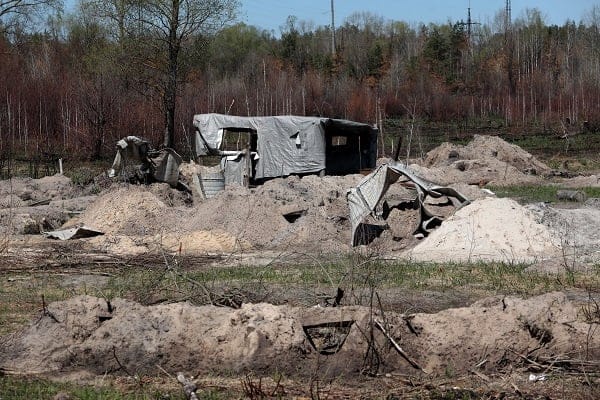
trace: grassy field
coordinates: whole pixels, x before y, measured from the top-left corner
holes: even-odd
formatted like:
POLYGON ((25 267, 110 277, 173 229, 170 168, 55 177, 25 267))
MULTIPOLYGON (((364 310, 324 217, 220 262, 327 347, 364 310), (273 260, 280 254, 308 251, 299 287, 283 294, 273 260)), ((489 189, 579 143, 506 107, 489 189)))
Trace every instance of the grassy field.
MULTIPOLYGON (((364 292, 374 289, 382 293, 382 298, 387 299, 390 307, 401 305, 403 296, 424 297, 431 293, 439 293, 449 297, 458 292, 463 302, 498 294, 509 294, 531 296, 557 290, 583 290, 600 291, 600 264, 584 271, 575 271, 565 268, 554 274, 538 272, 524 264, 492 263, 461 264, 453 263, 435 264, 400 261, 389 261, 352 256, 336 262, 279 263, 275 260, 267 266, 247 265, 224 266, 200 264, 195 260, 172 257, 167 265, 159 254, 153 265, 146 255, 144 260, 126 259, 119 267, 99 271, 93 268, 80 267, 56 270, 36 270, 0 272, 0 335, 14 332, 39 313, 45 303, 69 298, 75 295, 85 294, 108 298, 122 297, 145 304, 186 301, 196 304, 215 304, 234 307, 242 302, 255 302, 264 301, 276 304, 292 304, 300 306, 312 306, 335 294, 338 286, 346 291, 345 304, 364 304, 364 292), (138 268, 142 261, 146 263, 147 268, 138 268)), ((429 303, 428 308, 419 311, 429 311, 445 308, 443 304, 436 306, 429 303)))

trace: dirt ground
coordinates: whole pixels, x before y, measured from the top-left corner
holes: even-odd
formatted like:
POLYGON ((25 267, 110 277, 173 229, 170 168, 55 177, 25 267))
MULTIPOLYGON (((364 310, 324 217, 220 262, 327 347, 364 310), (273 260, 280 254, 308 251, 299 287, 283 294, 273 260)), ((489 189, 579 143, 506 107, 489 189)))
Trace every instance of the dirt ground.
MULTIPOLYGON (((68 178, 59 175, 38 180, 16 179, 0 182, 0 273, 23 271, 46 257, 45 268, 68 268, 84 263, 97 266, 138 257, 160 261, 174 256, 199 257, 218 265, 259 265, 286 254, 317 263, 353 253, 361 257, 438 263, 432 264, 497 262, 507 265, 525 264, 548 275, 571 270, 597 274, 600 260, 600 203, 595 199, 573 204, 523 204, 493 195, 484 185, 555 185, 566 188, 600 187, 597 175, 561 178, 536 157, 496 137, 478 136, 467 146, 445 144, 431 151, 423 161, 410 167, 419 176, 455 188, 472 201, 464 207, 448 212, 439 200, 428 203, 445 221, 423 240, 413 237, 419 217, 415 209, 393 209, 381 235, 368 245, 352 248, 346 192, 365 178, 361 174, 338 177, 305 176, 273 179, 255 188, 230 187, 211 199, 202 199, 159 184, 140 186, 116 183, 91 192, 73 186, 68 178), (84 225, 102 231, 103 235, 59 244, 43 236, 44 231, 84 225), (61 245, 86 256, 75 262, 69 255, 60 260, 47 256, 61 245)), ((0 338, 0 373, 51 376, 75 380, 106 374, 118 376, 181 371, 197 376, 282 373, 296 379, 361 383, 378 386, 372 379, 402 384, 468 376, 487 387, 488 392, 524 393, 502 380, 515 375, 520 386, 536 387, 532 394, 552 393, 551 376, 588 374, 590 388, 597 388, 600 369, 600 311, 597 294, 589 290, 576 298, 557 291, 533 297, 498 296, 472 299, 455 304, 452 300, 430 312, 408 313, 386 300, 386 307, 374 306, 304 307, 290 304, 244 303, 235 308, 193 305, 188 302, 148 305, 117 297, 78 296, 43 305, 38 317, 16 332, 0 338)), ((385 197, 390 201, 411 201, 417 196, 413 189, 394 184, 385 197)), ((187 163, 180 172, 187 180, 199 167, 187 163)), ((586 399, 587 389, 578 388, 577 395, 586 399)))
POLYGON ((573 368, 593 367, 600 358, 600 337, 597 326, 591 326, 581 307, 560 292, 531 298, 497 297, 484 299, 468 307, 448 309, 434 314, 401 314, 391 311, 383 312, 365 307, 339 307, 299 308, 266 304, 245 304, 238 309, 209 306, 198 307, 183 303, 145 307, 122 299, 106 300, 86 295, 50 304, 41 316, 20 335, 4 341, 0 364, 4 372, 57 374, 78 372, 100 374, 122 370, 140 374, 157 373, 157 364, 168 370, 193 371, 197 374, 253 371, 271 373, 277 370, 288 375, 308 376, 316 372, 325 377, 344 376, 350 379, 367 369, 372 373, 442 376, 450 367, 456 374, 465 374, 475 367, 483 374, 500 374, 505 367, 537 362, 550 370, 552 362, 569 360, 573 368), (391 340, 405 348, 405 358, 390 344, 391 340), (362 354, 369 355, 369 346, 373 350, 372 360, 356 356, 362 354))

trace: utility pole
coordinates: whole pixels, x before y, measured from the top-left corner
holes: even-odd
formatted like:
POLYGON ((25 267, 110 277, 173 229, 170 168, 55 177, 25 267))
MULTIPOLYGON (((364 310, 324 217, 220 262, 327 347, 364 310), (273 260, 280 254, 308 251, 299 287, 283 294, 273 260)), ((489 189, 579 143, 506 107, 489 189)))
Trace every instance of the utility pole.
POLYGON ((331 0, 331 48, 332 56, 336 56, 336 46, 335 29, 334 8, 334 0, 331 0))
POLYGON ((511 13, 511 0, 506 0, 505 13, 505 32, 508 33, 508 32, 511 28, 511 20, 512 22, 511 13))

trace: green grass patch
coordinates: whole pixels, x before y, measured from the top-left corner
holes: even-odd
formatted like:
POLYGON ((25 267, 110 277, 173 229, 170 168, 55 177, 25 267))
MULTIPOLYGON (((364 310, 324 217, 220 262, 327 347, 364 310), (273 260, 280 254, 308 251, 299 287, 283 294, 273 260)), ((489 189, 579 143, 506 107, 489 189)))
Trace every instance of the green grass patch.
POLYGON ((45 302, 68 299, 76 295, 87 294, 109 299, 124 298, 145 304, 186 301, 199 305, 206 304, 230 305, 245 302, 270 302, 275 304, 314 305, 325 294, 333 294, 338 286, 348 293, 345 304, 362 304, 364 294, 372 290, 391 293, 410 293, 417 297, 427 293, 443 293, 447 296, 475 299, 499 294, 531 296, 571 288, 600 291, 600 264, 586 271, 565 270, 559 273, 536 272, 525 264, 492 262, 468 263, 429 263, 368 259, 354 256, 334 262, 312 262, 292 264, 271 263, 267 266, 246 265, 185 268, 185 257, 169 268, 163 266, 150 268, 126 267, 115 270, 110 278, 92 283, 74 279, 78 284, 66 283, 68 276, 45 272, 22 274, 18 276, 3 276, 0 280, 0 336, 17 331, 39 315, 42 309, 42 294, 45 302))
POLYGON ((518 137, 506 138, 506 140, 521 147, 525 150, 531 152, 547 154, 579 155, 588 154, 591 156, 597 156, 597 149, 600 148, 600 137, 597 132, 585 132, 569 137, 568 141, 560 137, 560 135, 539 133, 535 134, 523 134, 518 137))
POLYGON ((255 266, 218 267, 201 271, 149 270, 130 269, 111 279, 104 291, 106 297, 123 297, 144 303, 160 300, 167 301, 189 300, 198 304, 205 304, 211 300, 210 294, 241 290, 247 293, 261 291, 268 292, 268 288, 273 286, 311 291, 321 291, 339 287, 345 290, 376 289, 402 289, 414 291, 434 291, 471 290, 484 295, 507 294, 534 295, 562 289, 569 286, 583 285, 587 288, 600 288, 600 274, 598 270, 592 273, 565 271, 559 275, 533 271, 525 264, 513 264, 493 262, 485 262, 472 264, 460 263, 431 264, 399 261, 389 262, 375 260, 366 262, 310 264, 259 267, 255 266))
MULTIPOLYGON (((186 398, 181 391, 163 391, 156 388, 139 386, 133 389, 132 388, 100 387, 85 385, 78 385, 54 382, 42 379, 19 377, 0 376, 0 399, 5 400, 23 400, 21 399, 51 400, 59 393, 69 396, 70 399, 87 400, 152 400, 164 398, 176 400, 182 400, 186 398)), ((200 396, 201 399, 213 399, 216 397, 204 397, 200 396)))
MULTIPOLYGON (((557 196, 557 192, 562 189, 558 186, 550 185, 527 185, 523 186, 487 186, 492 191, 499 197, 505 197, 514 198, 523 203, 545 202, 554 203, 558 202, 557 196)), ((570 190, 580 190, 586 193, 588 198, 596 197, 600 197, 600 187, 583 187, 585 188, 573 189, 567 189, 570 190)))

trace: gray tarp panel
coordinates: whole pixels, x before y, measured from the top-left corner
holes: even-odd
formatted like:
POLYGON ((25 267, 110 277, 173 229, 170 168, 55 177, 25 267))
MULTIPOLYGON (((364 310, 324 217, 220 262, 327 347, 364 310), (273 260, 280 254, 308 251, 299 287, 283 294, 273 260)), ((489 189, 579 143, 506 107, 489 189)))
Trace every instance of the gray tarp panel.
POLYGON ((157 157, 151 158, 155 165, 154 178, 159 181, 169 183, 172 187, 176 187, 179 179, 179 167, 182 162, 182 157, 173 150, 169 148, 163 148, 157 157))
MULTIPOLYGON (((210 148, 217 149, 220 147, 222 138, 222 129, 231 128, 238 128, 258 130, 258 119, 262 117, 242 117, 217 114, 199 114, 193 116, 193 124, 200 132, 203 139, 210 148)), ((197 141, 196 146, 199 145, 197 141)))
POLYGON ((104 235, 104 233, 93 228, 85 226, 70 228, 68 229, 58 230, 50 232, 46 232, 45 235, 49 238, 63 240, 67 240, 83 238, 92 237, 100 235, 104 235))
POLYGON ((246 161, 244 156, 241 152, 236 156, 227 156, 222 158, 220 166, 223 171, 225 179, 225 186, 236 185, 244 186, 244 176, 246 168, 246 161))
POLYGON ((418 231, 427 234, 429 223, 439 218, 430 213, 424 206, 424 200, 427 195, 437 198, 446 195, 457 207, 465 205, 469 202, 467 198, 452 188, 444 187, 427 181, 417 176, 407 167, 399 163, 383 164, 366 177, 354 188, 349 190, 347 194, 352 230, 351 240, 352 247, 360 244, 361 240, 359 228, 367 216, 375 213, 378 206, 390 185, 397 181, 402 175, 414 182, 418 195, 417 199, 421 212, 421 218, 418 231))
POLYGON ((152 172, 154 179, 162 182, 166 182, 176 188, 179 178, 179 166, 183 159, 173 149, 165 148, 157 152, 151 150, 150 145, 146 140, 136 136, 127 136, 117 142, 117 152, 112 167, 109 171, 109 177, 113 177, 122 172, 123 169, 127 163, 140 163, 144 166, 146 171, 152 167, 152 172))
POLYGON ((292 174, 313 173, 325 169, 325 145, 324 130, 318 118, 298 117, 274 117, 260 120, 258 132, 257 152, 260 157, 256 165, 255 178, 286 176, 292 174))
POLYGON ((250 117, 229 116, 218 114, 200 114, 194 116, 193 123, 197 130, 195 145, 196 155, 202 155, 207 154, 207 148, 215 150, 219 149, 222 141, 223 129, 249 129, 257 132, 257 151, 259 158, 256 164, 255 178, 260 178, 284 176, 292 174, 313 173, 318 172, 326 168, 325 159, 326 155, 325 126, 329 125, 338 129, 346 129, 353 133, 366 129, 376 132, 376 129, 368 125, 350 121, 315 117, 288 116, 250 117))

